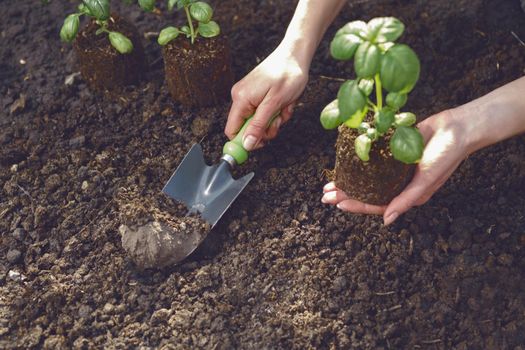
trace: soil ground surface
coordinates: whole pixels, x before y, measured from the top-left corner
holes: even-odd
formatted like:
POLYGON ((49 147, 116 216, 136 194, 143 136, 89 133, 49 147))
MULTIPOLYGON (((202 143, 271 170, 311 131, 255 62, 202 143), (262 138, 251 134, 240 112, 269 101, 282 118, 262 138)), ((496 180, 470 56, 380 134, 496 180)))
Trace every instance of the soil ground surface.
MULTIPOLYGON (((320 203, 325 170, 334 168, 336 132, 324 132, 319 122, 319 111, 334 98, 341 82, 333 79, 353 77, 352 66, 331 60, 327 46, 336 29, 348 21, 390 15, 400 18, 408 28, 400 41, 408 44, 421 56, 423 74, 406 107, 422 118, 471 100, 523 75, 525 66, 525 32, 525 17, 518 0, 493 1, 483 0, 433 1, 413 0, 349 1, 323 41, 313 61, 309 84, 291 122, 284 127, 279 138, 253 155, 237 174, 255 171, 255 177, 200 247, 185 263, 167 269, 139 271, 123 251, 119 229, 121 222, 117 195, 120 190, 137 188, 146 199, 155 197, 193 143, 201 142, 210 163, 218 160, 225 137, 222 133, 230 103, 210 108, 187 109, 173 103, 163 84, 163 65, 156 37, 142 36, 149 65, 144 83, 126 89, 122 97, 111 101, 90 91, 77 72, 72 47, 61 43, 58 34, 64 16, 73 10, 75 1, 51 1, 49 6, 26 0, 0 8, 0 283, 0 348, 115 348, 213 349, 344 348, 373 349, 524 349, 525 336, 525 139, 522 135, 469 156, 440 191, 426 205, 412 210, 386 229, 378 217, 347 214, 320 203)), ((293 12, 296 1, 256 0, 215 0, 216 19, 231 42, 234 73, 239 80, 278 45, 293 12)), ((168 18, 115 3, 114 11, 137 24, 141 36, 171 23, 181 25, 185 18, 179 13, 168 18)))

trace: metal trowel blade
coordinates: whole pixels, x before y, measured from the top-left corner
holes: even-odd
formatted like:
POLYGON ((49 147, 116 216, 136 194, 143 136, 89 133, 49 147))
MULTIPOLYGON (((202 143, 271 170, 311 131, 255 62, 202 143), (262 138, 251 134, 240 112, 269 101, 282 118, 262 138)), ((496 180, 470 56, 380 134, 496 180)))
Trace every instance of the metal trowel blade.
POLYGON ((162 190, 165 194, 178 201, 183 203, 189 208, 190 212, 197 212, 213 227, 218 221, 254 176, 253 172, 248 174, 241 178, 236 180, 232 177, 229 164, 221 159, 220 163, 210 166, 206 165, 200 144, 194 144, 189 151, 162 190))

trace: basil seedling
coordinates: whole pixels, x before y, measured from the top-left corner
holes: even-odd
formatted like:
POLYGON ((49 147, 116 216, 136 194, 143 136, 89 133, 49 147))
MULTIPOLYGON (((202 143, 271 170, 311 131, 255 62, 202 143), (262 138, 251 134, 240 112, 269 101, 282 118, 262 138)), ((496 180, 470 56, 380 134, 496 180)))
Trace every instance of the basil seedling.
POLYGON ((420 132, 414 126, 417 117, 411 112, 400 113, 400 109, 406 104, 408 96, 418 80, 420 72, 420 62, 414 51, 407 45, 394 43, 402 34, 405 28, 402 22, 392 17, 373 18, 367 23, 360 21, 350 22, 337 31, 330 45, 330 52, 335 59, 346 61, 354 59, 354 68, 357 78, 344 82, 340 88, 336 99, 324 108, 320 117, 322 126, 326 129, 334 129, 343 124, 347 127, 357 129, 360 135, 355 139, 355 151, 359 158, 365 162, 369 160, 369 153, 373 143, 380 137, 395 128, 389 144, 390 149, 394 158, 406 164, 418 163, 422 155, 424 146, 420 132), (374 113, 374 119, 369 123, 362 123, 370 108, 374 113), (385 106, 383 102, 383 88, 387 91, 385 106), (375 104, 370 97, 375 88, 375 104))
POLYGON ((130 53, 133 49, 133 45, 130 39, 121 33, 108 30, 108 21, 110 17, 110 7, 109 0, 83 0, 78 7, 78 12, 68 15, 64 21, 64 23, 60 31, 60 36, 63 42, 72 42, 76 37, 78 33, 80 25, 80 17, 84 15, 88 17, 93 18, 100 28, 96 32, 97 36, 103 33, 108 34, 108 38, 111 44, 119 53, 124 54, 130 53))
MULTIPOLYGON (((168 10, 171 11, 176 7, 178 10, 183 9, 186 15, 187 24, 179 28, 172 26, 168 26, 161 31, 158 38, 158 43, 163 46, 167 44, 182 34, 189 38, 193 44, 199 35, 205 38, 217 37, 220 33, 220 28, 218 24, 212 20, 213 10, 211 6, 206 2, 194 0, 168 0, 168 10)), ((139 4, 144 10, 148 11, 154 8, 155 0, 139 0, 139 4)))

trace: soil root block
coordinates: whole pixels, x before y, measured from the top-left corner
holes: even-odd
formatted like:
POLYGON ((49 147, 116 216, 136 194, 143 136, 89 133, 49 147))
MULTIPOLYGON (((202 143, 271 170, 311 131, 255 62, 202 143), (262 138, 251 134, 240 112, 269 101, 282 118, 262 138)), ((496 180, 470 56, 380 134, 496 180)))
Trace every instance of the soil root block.
POLYGON ((166 82, 168 89, 174 100, 186 106, 193 107, 203 107, 216 105, 228 99, 233 82, 233 74, 231 68, 231 58, 228 42, 224 37, 208 38, 198 38, 193 45, 189 40, 181 36, 167 44, 163 49, 163 54, 165 65, 166 82))
POLYGON ((108 22, 108 30, 120 32, 131 40, 134 46, 132 51, 127 54, 120 54, 111 44, 106 34, 95 35, 99 27, 95 22, 90 22, 78 35, 74 45, 80 71, 82 76, 88 83, 91 88, 98 91, 107 91, 113 93, 118 93, 123 87, 138 83, 142 77, 145 67, 145 56, 138 32, 134 25, 115 15, 112 15, 108 22))

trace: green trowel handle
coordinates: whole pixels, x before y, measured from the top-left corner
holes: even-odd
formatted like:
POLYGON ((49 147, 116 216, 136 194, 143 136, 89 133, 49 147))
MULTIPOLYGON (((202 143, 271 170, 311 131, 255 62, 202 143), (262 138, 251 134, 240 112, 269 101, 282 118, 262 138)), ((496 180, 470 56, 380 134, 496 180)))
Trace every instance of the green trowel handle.
MULTIPOLYGON (((243 140, 244 134, 247 128, 253 117, 252 115, 248 118, 247 118, 243 125, 235 137, 230 141, 226 142, 223 148, 223 154, 227 154, 234 158, 237 165, 243 164, 248 158, 248 152, 243 146, 243 140)), ((280 113, 279 111, 271 117, 268 127, 273 121, 280 113)))

